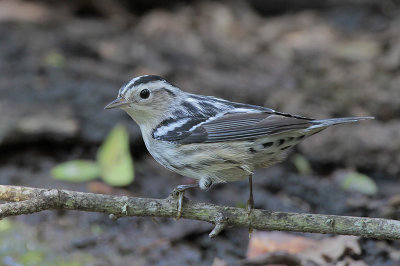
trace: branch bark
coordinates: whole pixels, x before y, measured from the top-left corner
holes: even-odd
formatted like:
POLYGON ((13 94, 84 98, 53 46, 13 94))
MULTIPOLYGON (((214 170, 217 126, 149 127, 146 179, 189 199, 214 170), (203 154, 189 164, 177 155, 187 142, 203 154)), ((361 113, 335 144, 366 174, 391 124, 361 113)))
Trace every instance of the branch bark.
MULTIPOLYGON (((185 198, 183 206, 182 218, 204 221, 215 224, 214 230, 210 233, 210 237, 214 237, 226 227, 243 227, 261 230, 271 230, 352 235, 380 239, 400 239, 400 221, 378 218, 355 217, 330 215, 277 212, 255 209, 248 215, 246 210, 239 208, 222 206, 191 201, 185 198)), ((173 194, 164 199, 138 198, 134 197, 106 195, 62 190, 0 185, 0 199, 9 203, 0 204, 0 218, 43 211, 52 209, 73 210, 107 213, 113 217, 136 216, 167 217, 173 218, 177 216, 177 199, 173 194)))

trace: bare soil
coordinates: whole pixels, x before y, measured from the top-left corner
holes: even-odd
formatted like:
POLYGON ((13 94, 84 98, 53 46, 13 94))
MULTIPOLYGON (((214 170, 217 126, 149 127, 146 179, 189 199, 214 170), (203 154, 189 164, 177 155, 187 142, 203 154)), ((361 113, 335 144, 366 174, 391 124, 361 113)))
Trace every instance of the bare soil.
MULTIPOLYGON (((139 129, 123 111, 106 111, 102 108, 117 95, 118 88, 132 77, 143 74, 157 74, 165 77, 186 91, 225 98, 230 100, 267 106, 277 110, 317 118, 348 116, 375 116, 376 120, 332 128, 314 136, 299 145, 285 162, 267 169, 258 170, 255 175, 255 207, 271 210, 399 218, 399 207, 400 141, 400 9, 393 1, 374 5, 366 0, 352 5, 343 0, 339 4, 315 5, 313 0, 302 6, 272 8, 257 1, 248 4, 238 1, 177 1, 169 7, 156 1, 146 4, 140 0, 137 6, 121 1, 107 4, 103 1, 74 1, 62 4, 51 1, 2 1, 0 7, 0 181, 4 184, 71 189, 88 192, 88 184, 57 181, 51 178, 50 169, 59 163, 78 158, 93 159, 102 140, 115 124, 122 123, 130 130, 132 153, 135 159, 135 182, 122 191, 134 196, 164 198, 176 185, 191 182, 159 166, 146 151, 139 129), (349 170, 361 172, 371 177, 378 186, 378 194, 371 196, 343 190, 340 184, 342 173, 349 170), (299 174, 292 162, 293 154, 301 154, 311 163, 312 174, 299 174)), ((12 256, 17 261, 34 249, 44 265, 55 265, 61 261, 83 265, 210 265, 218 258, 230 265, 237 265, 246 255, 249 233, 243 229, 228 229, 215 239, 207 238, 212 225, 193 221, 143 218, 123 218, 115 222, 108 219, 107 215, 77 212, 58 212, 54 211, 12 218, 13 225, 0 242, 0 258, 6 266, 12 256), (9 251, 10 243, 14 245, 15 256, 9 251)), ((247 181, 216 186, 209 192, 195 190, 188 193, 188 198, 232 206, 244 206, 248 195, 247 181)), ((400 257, 392 255, 390 248, 399 248, 399 242, 361 239, 362 254, 353 258, 369 265, 399 265, 400 257)))

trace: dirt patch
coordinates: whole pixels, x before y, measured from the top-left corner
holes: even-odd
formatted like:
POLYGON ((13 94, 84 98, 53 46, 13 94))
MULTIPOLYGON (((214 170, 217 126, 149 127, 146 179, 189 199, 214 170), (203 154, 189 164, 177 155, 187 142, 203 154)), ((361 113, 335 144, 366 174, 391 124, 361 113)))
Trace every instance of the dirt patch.
MULTIPOLYGON (((395 6, 388 11, 374 10, 370 4, 360 5, 355 13, 354 6, 343 5, 326 9, 324 5, 312 10, 302 6, 291 13, 272 12, 275 16, 263 16, 254 0, 252 6, 238 2, 226 4, 222 1, 197 1, 191 4, 178 1, 171 7, 147 6, 138 7, 115 4, 106 9, 93 2, 83 6, 72 0, 70 4, 29 3, 14 1, 41 16, 12 16, 12 9, 6 16, 0 11, 0 181, 5 184, 45 187, 56 187, 86 191, 86 184, 71 184, 53 180, 49 170, 58 163, 77 158, 93 158, 100 143, 115 124, 121 123, 128 127, 131 137, 131 150, 135 159, 136 181, 126 189, 131 194, 146 197, 166 197, 175 186, 191 181, 166 170, 149 157, 142 141, 139 129, 123 111, 106 111, 102 108, 116 96, 119 87, 135 75, 146 74, 162 75, 186 91, 225 98, 230 100, 267 106, 281 111, 319 118, 342 116, 375 116, 376 120, 331 128, 303 142, 293 153, 300 153, 310 162, 313 174, 300 175, 290 159, 269 169, 256 171, 255 178, 255 207, 273 210, 399 218, 396 197, 399 193, 397 178, 400 172, 400 80, 398 76, 400 65, 399 9, 395 6), (374 179, 378 186, 378 194, 370 196, 344 191, 336 177, 339 170, 361 171, 374 179)), ((248 240, 247 230, 241 229, 228 229, 215 239, 207 238, 212 225, 184 220, 157 219, 157 223, 148 218, 125 218, 113 223, 106 215, 75 212, 47 212, 14 218, 30 232, 34 246, 41 246, 48 254, 53 252, 63 256, 72 252, 80 264, 107 265, 158 265, 194 264, 209 265, 217 258, 231 266, 245 258, 248 240)), ((247 198, 247 182, 219 185, 208 192, 193 190, 187 196, 198 200, 233 206, 243 206, 247 198)), ((361 240, 362 253, 357 257, 370 265, 395 265, 400 261, 394 250, 399 243, 369 240, 361 240)), ((19 234, 11 229, 9 237, 19 234)))

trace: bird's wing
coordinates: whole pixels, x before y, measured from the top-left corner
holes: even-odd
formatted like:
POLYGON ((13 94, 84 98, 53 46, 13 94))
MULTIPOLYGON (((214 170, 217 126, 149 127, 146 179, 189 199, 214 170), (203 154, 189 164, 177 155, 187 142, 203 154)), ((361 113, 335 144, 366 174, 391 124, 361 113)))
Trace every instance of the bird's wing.
POLYGON ((262 136, 275 134, 297 129, 305 129, 311 126, 311 119, 281 113, 261 112, 228 113, 203 121, 200 120, 196 121, 188 118, 185 123, 183 119, 180 124, 176 123, 176 127, 170 127, 170 131, 165 131, 157 136, 152 135, 157 139, 181 144, 200 143, 211 143, 227 141, 245 140, 252 139, 262 136))

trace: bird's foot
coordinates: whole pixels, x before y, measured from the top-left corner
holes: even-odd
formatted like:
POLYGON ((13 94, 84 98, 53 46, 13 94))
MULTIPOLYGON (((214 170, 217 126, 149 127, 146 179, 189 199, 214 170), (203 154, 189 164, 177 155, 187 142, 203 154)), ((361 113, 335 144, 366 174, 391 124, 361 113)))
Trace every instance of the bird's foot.
POLYGON ((246 206, 247 216, 249 217, 251 213, 252 209, 254 209, 254 202, 253 197, 250 197, 247 202, 246 206))
MULTIPOLYGON (((249 218, 251 214, 251 212, 254 208, 254 202, 253 197, 250 197, 247 202, 246 207, 247 214, 247 218, 249 218)), ((249 227, 248 230, 249 236, 249 240, 251 237, 253 232, 253 228, 251 227, 249 227)))
POLYGON ((184 198, 184 194, 187 189, 194 188, 198 186, 198 184, 190 184, 186 185, 180 185, 175 188, 172 192, 171 194, 173 197, 177 197, 177 215, 176 219, 180 219, 182 214, 182 207, 184 198))

